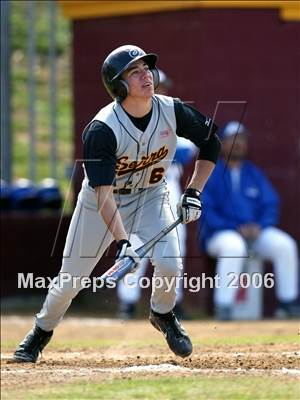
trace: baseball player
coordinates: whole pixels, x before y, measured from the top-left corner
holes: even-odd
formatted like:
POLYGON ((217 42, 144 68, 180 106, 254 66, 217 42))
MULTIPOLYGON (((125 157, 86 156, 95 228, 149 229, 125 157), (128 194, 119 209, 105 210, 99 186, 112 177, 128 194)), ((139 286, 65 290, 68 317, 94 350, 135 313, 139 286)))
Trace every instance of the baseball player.
MULTIPOLYGON (((217 128, 213 121, 179 100, 167 96, 153 95, 159 80, 156 67, 157 55, 147 54, 137 46, 124 45, 109 53, 102 66, 102 77, 104 85, 114 101, 100 110, 83 131, 85 175, 67 235, 61 270, 51 286, 41 310, 36 316, 36 324, 20 344, 14 354, 14 360, 21 362, 36 362, 40 353, 51 339, 54 329, 62 319, 73 299, 84 286, 84 278, 88 277, 107 248, 115 240, 118 248, 116 258, 132 257, 138 264, 140 259, 128 239, 132 233, 137 235, 143 243, 174 221, 168 200, 165 174, 173 158, 176 148, 177 136, 185 136, 200 148, 193 175, 178 203, 178 212, 184 224, 197 220, 201 213, 200 195, 215 165, 220 148, 220 143, 215 133, 217 128), (59 279, 67 274, 78 279, 59 279)), ((154 277, 161 278, 158 285, 153 285, 151 299, 150 322, 158 330, 162 332, 171 350, 178 356, 187 357, 192 353, 192 344, 186 332, 173 312, 176 298, 176 277, 180 276, 182 266, 176 230, 172 230, 161 242, 156 244, 151 255, 151 261, 154 267, 154 277)))
MULTIPOLYGON (((182 194, 182 190, 180 180, 184 171, 184 167, 192 161, 196 154, 197 147, 189 140, 183 137, 177 137, 177 145, 175 154, 172 162, 167 172, 166 178, 168 186, 168 191, 169 201, 173 214, 176 215, 176 211, 178 200, 182 194)), ((147 257, 143 257, 138 269, 133 273, 127 276, 125 280, 121 280, 117 287, 117 294, 120 302, 119 311, 120 318, 128 320, 134 318, 136 309, 136 305, 140 299, 141 295, 141 289, 139 282, 140 278, 145 275, 146 270, 149 263, 147 257)), ((169 91, 173 85, 171 79, 160 69, 158 69, 159 77, 159 84, 155 91, 156 94, 168 95, 169 91)), ((183 279, 177 287, 176 303, 174 309, 176 316, 182 319, 189 319, 182 306, 183 294, 183 279)), ((183 267, 185 268, 184 262, 186 253, 186 243, 187 233, 186 224, 181 224, 176 228, 178 234, 180 249, 180 255, 183 261, 183 267)), ((130 240, 135 249, 142 245, 138 238, 133 235, 130 240)))

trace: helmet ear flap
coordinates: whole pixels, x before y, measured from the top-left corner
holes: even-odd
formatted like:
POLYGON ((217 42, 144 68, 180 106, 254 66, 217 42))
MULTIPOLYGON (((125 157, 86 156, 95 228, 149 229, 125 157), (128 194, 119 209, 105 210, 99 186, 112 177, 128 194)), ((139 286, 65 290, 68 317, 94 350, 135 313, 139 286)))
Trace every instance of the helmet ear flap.
POLYGON ((118 79, 114 79, 112 83, 112 87, 113 93, 118 100, 122 100, 125 99, 129 92, 129 87, 126 81, 118 79))
POLYGON ((155 90, 159 85, 160 81, 159 76, 159 72, 157 68, 155 66, 151 71, 153 76, 153 80, 154 88, 155 90))

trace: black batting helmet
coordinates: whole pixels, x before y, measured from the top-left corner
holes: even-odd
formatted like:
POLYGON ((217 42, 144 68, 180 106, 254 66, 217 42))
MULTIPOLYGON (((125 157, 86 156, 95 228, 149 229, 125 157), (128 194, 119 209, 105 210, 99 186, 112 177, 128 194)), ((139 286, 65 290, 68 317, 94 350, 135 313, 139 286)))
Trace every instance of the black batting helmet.
POLYGON ((159 85, 159 76, 158 71, 155 66, 158 56, 152 53, 147 54, 145 51, 138 47, 133 45, 125 45, 120 47, 119 47, 110 53, 105 60, 102 66, 102 79, 105 87, 111 97, 120 100, 124 99, 128 94, 128 84, 123 80, 121 78, 122 73, 133 63, 138 60, 143 59, 149 67, 153 75, 154 89, 159 85))

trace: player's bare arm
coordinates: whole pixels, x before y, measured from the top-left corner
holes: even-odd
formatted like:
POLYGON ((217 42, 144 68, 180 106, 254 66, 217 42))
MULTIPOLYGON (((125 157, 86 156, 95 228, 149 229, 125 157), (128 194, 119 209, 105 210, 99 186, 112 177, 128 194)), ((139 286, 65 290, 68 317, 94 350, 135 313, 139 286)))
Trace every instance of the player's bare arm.
POLYGON ((112 234, 117 243, 117 252, 116 259, 120 259, 126 257, 130 257, 134 259, 136 263, 141 262, 140 258, 133 248, 131 244, 128 239, 128 236, 126 232, 119 212, 113 195, 113 186, 109 185, 95 187, 95 191, 97 199, 97 203, 99 212, 103 219, 108 229, 112 234))
POLYGON ((105 186, 99 186, 95 187, 95 191, 97 199, 97 203, 99 212, 107 226, 109 230, 112 234, 114 238, 117 242, 121 240, 128 240, 128 237, 123 225, 120 214, 117 208, 115 200, 113 194, 113 186, 103 185, 105 186))
POLYGON ((196 189, 201 192, 203 191, 204 187, 212 172, 216 164, 211 161, 207 160, 197 160, 195 164, 195 166, 193 174, 191 179, 187 187, 189 188, 196 189))

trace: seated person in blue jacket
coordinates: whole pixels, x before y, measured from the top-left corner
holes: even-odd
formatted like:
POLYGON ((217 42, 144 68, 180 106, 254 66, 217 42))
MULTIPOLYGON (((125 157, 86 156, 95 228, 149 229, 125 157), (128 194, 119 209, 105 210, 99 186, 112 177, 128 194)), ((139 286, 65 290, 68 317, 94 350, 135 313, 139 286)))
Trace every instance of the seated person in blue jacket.
POLYGON ((289 235, 276 227, 279 219, 279 200, 278 195, 262 171, 246 159, 249 134, 245 126, 236 121, 229 121, 220 133, 222 141, 222 156, 207 184, 202 197, 204 206, 200 226, 200 232, 202 244, 209 255, 217 259, 216 273, 219 277, 219 282, 214 291, 214 302, 216 318, 223 320, 230 320, 232 309, 237 293, 238 288, 232 288, 229 284, 234 273, 237 277, 243 271, 243 264, 249 253, 249 246, 260 258, 269 260, 273 263, 274 269, 275 289, 278 302, 277 315, 284 317, 295 317, 300 316, 298 298, 299 292, 298 275, 299 269, 297 247, 295 240, 289 235))

